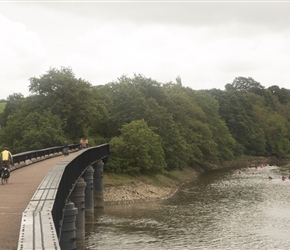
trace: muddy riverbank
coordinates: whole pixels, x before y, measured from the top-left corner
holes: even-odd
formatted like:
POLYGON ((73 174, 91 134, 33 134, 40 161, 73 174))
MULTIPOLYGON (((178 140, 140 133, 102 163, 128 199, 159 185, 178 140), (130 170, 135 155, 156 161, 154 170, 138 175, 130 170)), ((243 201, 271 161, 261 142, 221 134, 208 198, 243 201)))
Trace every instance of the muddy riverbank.
POLYGON ((225 162, 221 164, 207 164, 203 166, 188 167, 182 170, 177 170, 164 174, 164 175, 144 177, 121 176, 109 174, 105 174, 104 181, 104 200, 105 204, 116 204, 140 202, 146 202, 154 200, 162 200, 167 199, 173 195, 183 184, 194 180, 203 173, 217 169, 233 167, 248 166, 255 166, 261 164, 267 164, 270 162, 275 161, 275 159, 261 157, 257 158, 250 157, 241 159, 233 161, 225 162))

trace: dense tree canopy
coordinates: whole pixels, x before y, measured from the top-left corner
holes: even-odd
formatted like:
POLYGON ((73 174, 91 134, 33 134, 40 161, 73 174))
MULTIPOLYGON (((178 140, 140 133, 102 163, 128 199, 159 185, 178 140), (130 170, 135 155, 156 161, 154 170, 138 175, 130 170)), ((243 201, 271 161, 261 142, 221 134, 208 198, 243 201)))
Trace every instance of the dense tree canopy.
POLYGON ((59 145, 66 139, 70 143, 78 143, 80 138, 87 137, 92 145, 109 142, 111 146, 111 156, 106 171, 133 174, 155 174, 174 169, 181 169, 186 166, 209 163, 219 163, 243 154, 259 156, 282 156, 289 153, 290 139, 290 91, 284 88, 280 88, 276 85, 266 88, 252 78, 240 77, 235 78, 232 84, 225 84, 225 91, 216 89, 196 91, 182 86, 181 78, 177 77, 175 82, 161 83, 141 75, 135 75, 131 78, 122 75, 117 81, 99 86, 95 86, 83 79, 74 77, 73 69, 63 67, 59 69, 51 68, 43 76, 31 78, 29 88, 32 95, 25 97, 19 93, 15 93, 8 97, 0 115, 0 146, 8 146, 13 153, 59 145))
POLYGON ((233 82, 232 84, 228 84, 227 83, 226 88, 228 91, 235 90, 233 91, 248 92, 256 92, 258 95, 259 91, 259 90, 263 90, 264 88, 261 84, 250 77, 246 78, 247 77, 236 77, 233 82))
POLYGON ((111 145, 112 160, 108 163, 108 170, 111 171, 130 174, 153 174, 162 172, 166 169, 166 164, 163 151, 162 146, 161 138, 155 133, 149 127, 146 122, 142 119, 143 120, 135 120, 128 124, 123 125, 121 129, 121 136, 112 138, 110 143, 111 145))
POLYGON ((63 122, 63 129, 69 140, 74 140, 81 137, 87 137, 89 133, 95 133, 92 130, 92 124, 98 124, 106 115, 106 107, 100 103, 94 94, 91 84, 82 79, 77 79, 70 68, 61 68, 60 70, 56 69, 51 69, 39 78, 34 77, 30 79, 30 85, 29 87, 30 91, 41 99, 41 109, 49 109, 52 113, 57 115, 63 122))

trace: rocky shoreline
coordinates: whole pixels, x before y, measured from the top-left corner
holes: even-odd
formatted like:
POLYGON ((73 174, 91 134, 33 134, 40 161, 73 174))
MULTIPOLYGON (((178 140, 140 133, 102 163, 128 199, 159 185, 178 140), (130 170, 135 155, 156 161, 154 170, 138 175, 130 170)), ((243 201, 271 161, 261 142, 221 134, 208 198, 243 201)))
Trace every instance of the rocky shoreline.
POLYGON ((162 200, 170 198, 179 188, 158 187, 153 185, 146 184, 142 182, 134 184, 127 184, 120 186, 104 187, 104 204, 118 204, 142 202, 146 202, 156 200, 162 200))
POLYGON ((191 169, 190 173, 187 172, 187 178, 182 180, 177 181, 172 185, 165 187, 148 184, 141 181, 136 181, 129 183, 125 183, 120 185, 106 186, 105 184, 104 191, 104 204, 114 204, 135 203, 146 202, 156 200, 164 200, 169 198, 176 193, 181 186, 188 181, 192 181, 197 178, 202 174, 206 172, 218 169, 237 166, 246 166, 249 161, 253 164, 258 164, 268 162, 272 159, 260 157, 262 158, 258 158, 250 159, 252 160, 247 159, 239 160, 235 161, 225 162, 221 165, 215 165, 207 164, 207 166, 200 167, 196 167, 191 169))

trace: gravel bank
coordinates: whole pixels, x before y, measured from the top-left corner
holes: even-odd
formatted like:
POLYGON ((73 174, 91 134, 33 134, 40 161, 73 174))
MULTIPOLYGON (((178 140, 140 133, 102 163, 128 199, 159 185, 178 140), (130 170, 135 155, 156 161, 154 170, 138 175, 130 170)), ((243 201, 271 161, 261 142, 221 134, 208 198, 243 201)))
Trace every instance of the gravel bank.
POLYGON ((120 186, 108 187, 104 187, 104 200, 105 204, 120 204, 127 203, 144 202, 154 200, 161 200, 166 199, 173 195, 176 191, 176 188, 172 188, 158 187, 140 182, 136 184, 128 184, 120 186))

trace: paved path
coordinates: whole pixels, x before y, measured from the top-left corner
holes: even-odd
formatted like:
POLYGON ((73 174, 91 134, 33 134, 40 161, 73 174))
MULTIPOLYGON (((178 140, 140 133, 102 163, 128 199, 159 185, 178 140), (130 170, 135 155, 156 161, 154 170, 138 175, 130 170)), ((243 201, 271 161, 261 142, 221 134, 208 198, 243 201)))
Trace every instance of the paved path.
POLYGON ((0 250, 16 250, 18 245, 18 241, 22 217, 22 213, 23 213, 36 190, 39 185, 48 172, 60 161, 64 159, 64 156, 59 156, 42 161, 21 168, 11 172, 11 176, 9 180, 9 183, 4 185, 0 184, 0 250))

